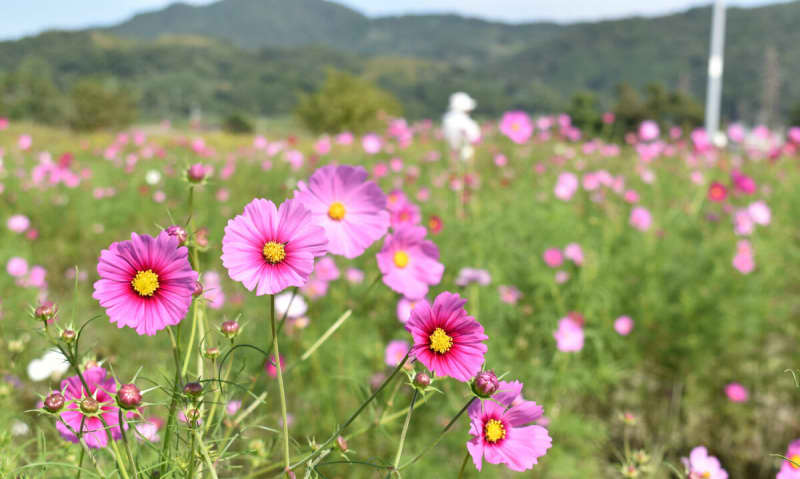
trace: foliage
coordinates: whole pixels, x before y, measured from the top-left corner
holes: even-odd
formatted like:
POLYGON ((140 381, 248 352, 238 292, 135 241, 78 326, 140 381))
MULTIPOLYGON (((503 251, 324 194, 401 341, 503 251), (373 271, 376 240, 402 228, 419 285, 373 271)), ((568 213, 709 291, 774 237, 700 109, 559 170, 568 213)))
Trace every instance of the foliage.
POLYGON ((594 94, 587 91, 584 91, 574 94, 566 111, 572 119, 572 124, 587 133, 597 132, 601 126, 601 114, 598 102, 594 94))
POLYGON ((326 80, 318 92, 301 97, 296 114, 306 127, 313 132, 337 133, 343 131, 362 133, 375 129, 380 123, 379 114, 398 116, 402 114, 401 104, 391 94, 363 79, 347 73, 331 69, 327 73, 326 80))
POLYGON ((222 127, 227 132, 235 134, 243 134, 252 133, 255 128, 253 122, 253 120, 246 115, 240 112, 234 112, 225 117, 222 127))
POLYGON ((70 94, 72 109, 69 120, 70 126, 78 130, 94 130, 104 128, 118 129, 129 125, 135 120, 137 115, 135 101, 131 93, 112 80, 97 78, 87 78, 78 81, 71 89, 70 94))

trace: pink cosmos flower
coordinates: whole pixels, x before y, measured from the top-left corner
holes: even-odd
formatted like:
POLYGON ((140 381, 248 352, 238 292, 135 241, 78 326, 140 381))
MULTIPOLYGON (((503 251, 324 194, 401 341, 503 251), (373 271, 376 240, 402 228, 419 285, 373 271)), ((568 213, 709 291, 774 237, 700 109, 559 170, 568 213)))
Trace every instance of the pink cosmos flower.
POLYGON ((796 144, 800 144, 800 127, 796 126, 789 128, 787 133, 787 137, 791 142, 796 144))
POLYGON ((708 195, 709 200, 716 202, 720 202, 724 201, 727 196, 727 188, 722 184, 714 180, 709 187, 708 195))
POLYGON ((735 269, 736 269, 743 274, 748 274, 754 270, 755 266, 753 251, 749 241, 745 240, 742 240, 737 243, 737 252, 733 259, 732 263, 735 269))
POLYGON ((784 456, 791 461, 783 461, 781 468, 776 477, 776 479, 800 479, 800 439, 796 439, 788 445, 787 451, 784 456))
POLYGON ((396 367, 402 360, 409 351, 409 343, 402 340, 394 340, 389 342, 385 350, 385 364, 391 367, 396 367))
POLYGON ((236 414, 239 410, 241 408, 242 402, 241 400, 230 400, 226 405, 225 411, 227 415, 232 416, 236 414))
POLYGON ((392 289, 410 299, 422 298, 427 294, 429 286, 439 283, 445 268, 439 261, 439 250, 433 242, 425 239, 426 231, 424 227, 416 226, 407 226, 399 229, 386 237, 382 250, 377 255, 378 266, 383 276, 383 282, 392 289))
POLYGON ((553 268, 557 268, 563 264, 563 256, 561 251, 557 248, 549 248, 544 251, 543 256, 544 261, 549 267, 553 268))
POLYGON ((404 198, 404 201, 392 209, 390 207, 390 221, 391 227, 395 230, 404 226, 411 226, 420 224, 421 218, 420 208, 412 202, 404 198))
POLYGON ((626 316, 621 316, 615 320, 614 324, 614 328, 617 333, 623 336, 627 336, 633 329, 634 325, 634 321, 630 317, 626 316))
POLYGON ((411 355, 421 362, 424 366, 439 376, 449 376, 466 383, 482 368, 487 347, 483 342, 488 339, 481 324, 462 307, 467 302, 456 293, 444 292, 436 297, 432 305, 421 303, 415 306, 411 313, 411 317, 404 327, 412 334, 414 344, 411 349, 411 355))
POLYGON ((725 385, 725 393, 728 398, 731 402, 738 403, 742 403, 747 401, 749 396, 749 392, 744 386, 737 382, 733 382, 725 385))
POLYGON ((346 270, 345 276, 348 282, 352 284, 359 284, 363 282, 364 276, 364 272, 359 269, 351 267, 346 270))
POLYGON ((568 272, 561 270, 555 272, 554 278, 556 283, 558 284, 562 284, 569 280, 570 276, 568 272))
POLYGON ((769 208, 765 202, 761 201, 756 202, 752 203, 748 206, 747 211, 752 220, 757 224, 764 226, 768 225, 771 220, 771 212, 769 208))
POLYGON ((564 257, 574 262, 578 266, 582 266, 584 259, 584 255, 582 249, 580 245, 576 243, 569 243, 564 249, 564 257))
MULTIPOLYGON (((277 378, 277 371, 275 359, 275 355, 271 355, 267 361, 265 361, 264 368, 268 375, 273 378, 277 378)), ((279 354, 279 360, 282 373, 285 369, 285 361, 283 356, 279 354)))
POLYGON ((207 306, 212 309, 221 309, 225 303, 226 297, 222 287, 219 273, 215 271, 208 271, 203 274, 203 297, 207 302, 207 306))
POLYGON ((513 286, 507 285, 501 285, 497 288, 502 302, 513 305, 517 303, 522 296, 522 294, 519 289, 513 286))
POLYGON ((554 189, 554 193, 556 197, 567 202, 572 197, 577 190, 579 185, 578 179, 575 174, 568 172, 562 172, 557 179, 557 183, 554 189))
POLYGON ((18 145, 19 149, 24 151, 29 149, 31 147, 32 143, 32 138, 29 134, 24 134, 19 137, 18 141, 18 145))
POLYGON ((315 267, 314 276, 320 280, 328 282, 337 280, 340 276, 340 272, 333 258, 326 256, 318 261, 315 267))
POLYGON ((243 213, 228 221, 222 243, 222 261, 232 279, 241 282, 250 291, 256 290, 256 295, 275 294, 290 286, 304 286, 314 268, 314 258, 326 254, 327 244, 324 229, 311 221, 312 214, 299 200, 286 200, 278 209, 272 201, 258 198, 246 205, 243 213))
POLYGON ((531 469, 553 444, 547 429, 540 425, 527 425, 540 421, 543 417, 543 408, 534 402, 522 399, 521 394, 522 384, 518 381, 510 382, 500 381, 499 391, 490 400, 473 402, 468 411, 471 420, 470 433, 473 437, 467 443, 467 448, 477 469, 481 471, 483 459, 492 464, 505 464, 510 470, 521 471, 531 469))
POLYGON ((728 474, 721 466, 717 458, 709 455, 707 449, 702 446, 694 448, 691 452, 689 458, 683 458, 682 461, 691 479, 728 479, 728 474))
POLYGON ((528 114, 522 111, 509 111, 504 114, 501 120, 499 128, 501 132, 515 143, 520 144, 525 143, 529 139, 533 132, 533 125, 528 114))
POLYGON ((650 212, 645 208, 641 206, 637 206, 632 209, 629 221, 632 226, 637 229, 641 231, 647 231, 650 227, 652 223, 652 218, 650 212))
POLYGON ((430 306, 427 299, 423 298, 414 300, 411 300, 407 298, 401 298, 398 302, 396 308, 396 314, 399 321, 404 324, 407 323, 411 316, 412 311, 416 305, 424 303, 429 307, 430 306))
POLYGON ((10 216, 12 217, 8 217, 7 224, 8 229, 15 233, 21 233, 26 231, 30 226, 30 221, 27 216, 20 214, 10 216))
POLYGON ((163 231, 155 238, 148 235, 131 234, 131 240, 111 244, 108 249, 102 251, 98 262, 97 271, 101 279, 94 283, 94 297, 106 311, 112 323, 117 323, 118 327, 128 326, 136 329, 137 334, 152 335, 169 325, 177 325, 186 314, 192 301, 192 296, 198 276, 189 263, 187 247, 178 247, 178 239, 163 231))
POLYGON ((746 236, 752 234, 755 224, 747 209, 736 210, 733 217, 734 225, 734 229, 736 234, 742 236, 746 236))
POLYGON ((21 278, 28 274, 28 262, 24 258, 18 257, 11 257, 7 263, 6 268, 9 275, 16 278, 21 278))
POLYGON ((383 141, 379 135, 373 133, 369 133, 362 137, 362 146, 365 152, 371 155, 380 152, 383 146, 383 141))
POLYGON ((557 348, 563 352, 576 352, 582 350, 584 343, 584 334, 582 325, 571 317, 568 316, 560 320, 558 324, 558 328, 553 335, 557 342, 557 348))
POLYGON ((488 285, 491 281, 491 275, 487 270, 467 267, 460 270, 454 284, 458 285, 456 286, 464 287, 470 284, 475 283, 483 286, 488 285))
POLYGON ((112 439, 117 440, 121 438, 118 416, 118 409, 114 397, 117 386, 115 380, 109 376, 104 368, 94 367, 84 371, 83 375, 88 387, 87 391, 83 386, 80 379, 77 375, 66 379, 61 382, 61 389, 66 401, 65 409, 60 414, 61 421, 57 422, 56 426, 59 432, 64 439, 74 443, 79 443, 78 438, 75 433, 80 432, 87 445, 91 448, 102 448, 108 446, 108 436, 102 420, 96 415, 85 415, 81 408, 82 403, 86 409, 94 405, 98 406, 98 412, 110 429, 112 439))
POLYGON ((735 143, 740 143, 744 141, 746 132, 743 126, 738 123, 734 123, 729 126, 727 131, 728 133, 728 139, 735 143))
POLYGON ((352 144, 354 137, 354 135, 350 132, 342 132, 336 136, 336 142, 341 145, 348 145, 352 144))
POLYGON ((333 254, 342 255, 348 258, 354 258, 362 254, 372 243, 380 238, 387 232, 389 225, 389 213, 385 211, 386 197, 378 185, 372 181, 367 181, 367 171, 362 167, 328 165, 316 170, 309 180, 308 186, 302 182, 298 183, 298 189, 294 195, 311 213, 311 219, 323 228, 328 239, 328 250, 333 254))
POLYGON ((0 117, 0 131, 1 131, 7 128, 9 124, 9 121, 7 117, 0 117))
POLYGON ((731 177, 735 190, 741 193, 748 195, 755 193, 756 187, 755 181, 750 177, 744 174, 737 170, 735 170, 731 173, 731 177))
POLYGON ((645 120, 640 124, 638 132, 639 137, 641 141, 648 142, 658 138, 660 131, 657 123, 651 120, 645 120))

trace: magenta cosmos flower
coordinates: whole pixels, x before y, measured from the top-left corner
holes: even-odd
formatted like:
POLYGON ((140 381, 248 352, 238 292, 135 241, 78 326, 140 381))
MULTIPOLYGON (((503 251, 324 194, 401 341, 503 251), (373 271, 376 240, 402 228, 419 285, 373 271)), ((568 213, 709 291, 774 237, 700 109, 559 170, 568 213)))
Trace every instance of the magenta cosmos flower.
POLYGON ((509 111, 504 114, 501 120, 499 128, 501 132, 514 142, 518 144, 525 143, 529 139, 533 132, 533 125, 528 114, 522 111, 509 111))
POLYGON ((466 301, 457 294, 444 291, 436 297, 432 306, 422 302, 416 305, 411 312, 411 316, 405 327, 412 335, 414 343, 410 353, 425 366, 439 376, 449 376, 461 381, 469 381, 481 368, 488 347, 482 342, 488 339, 481 324, 468 314, 463 307, 466 301))
POLYGON ((64 411, 60 413, 61 421, 56 423, 56 427, 64 439, 74 443, 79 442, 75 433, 82 432, 82 436, 88 446, 92 448, 99 448, 106 447, 108 443, 108 435, 102 420, 108 425, 111 435, 114 440, 121 438, 118 417, 118 407, 115 402, 116 382, 109 376, 104 368, 94 367, 82 372, 88 387, 88 392, 83 386, 80 379, 77 375, 66 379, 61 382, 61 390, 67 402, 64 411))
POLYGON ((135 329, 138 334, 152 335, 169 325, 177 325, 186 314, 192 302, 192 296, 198 276, 189 263, 187 247, 178 247, 178 239, 162 231, 156 238, 146 235, 131 234, 131 240, 111 244, 108 249, 102 251, 98 262, 97 271, 101 279, 94 283, 94 297, 106 311, 112 323, 117 323, 118 327, 128 326, 135 329))
POLYGON ((776 479, 800 479, 800 439, 797 439, 789 444, 785 457, 789 459, 789 461, 783 461, 781 468, 776 477, 776 479))
POLYGON ((694 448, 691 452, 689 458, 683 458, 682 461, 691 479, 728 479, 728 474, 721 466, 719 460, 715 457, 709 455, 707 449, 702 446, 694 448))
POLYGON ((250 291, 256 290, 256 295, 275 294, 290 286, 301 287, 306 283, 314 267, 314 258, 324 255, 327 249, 327 241, 324 229, 311 221, 311 213, 299 200, 286 200, 278 209, 272 201, 258 198, 246 205, 243 213, 228 221, 222 243, 222 261, 232 279, 241 282, 250 291))
POLYGON ((526 425, 543 419, 543 408, 534 402, 522 399, 521 392, 523 385, 518 380, 511 383, 501 381, 498 392, 489 401, 476 401, 470 407, 468 412, 471 420, 470 433, 473 437, 467 444, 467 448, 477 469, 481 471, 483 459, 492 464, 504 464, 510 469, 516 471, 524 471, 533 467, 553 444, 546 428, 539 425, 526 425))
POLYGON ((310 211, 312 220, 324 228, 328 241, 328 251, 333 254, 354 258, 362 254, 372 243, 380 238, 387 232, 389 225, 389 214, 386 210, 386 197, 378 185, 372 181, 367 181, 367 171, 362 167, 328 165, 316 170, 307 184, 300 182, 295 197, 310 211))
POLYGON ((399 229, 392 234, 387 236, 382 249, 377 255, 378 266, 383 276, 383 282, 393 290, 412 300, 424 297, 428 292, 429 285, 439 284, 445 267, 439 261, 439 250, 433 242, 425 239, 426 231, 424 227, 414 226, 407 226, 399 229))

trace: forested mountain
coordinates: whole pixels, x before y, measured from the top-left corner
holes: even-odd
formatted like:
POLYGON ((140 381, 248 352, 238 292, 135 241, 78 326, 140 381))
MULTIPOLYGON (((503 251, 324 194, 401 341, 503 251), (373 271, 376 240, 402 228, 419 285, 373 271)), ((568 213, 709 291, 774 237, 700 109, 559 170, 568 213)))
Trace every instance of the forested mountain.
MULTIPOLYGON (((626 82, 638 88, 653 82, 686 92, 703 100, 710 20, 710 8, 698 8, 669 16, 562 25, 550 23, 508 24, 450 15, 419 15, 370 18, 339 4, 321 0, 223 0, 203 7, 178 3, 158 11, 141 14, 115 27, 74 32, 50 32, 16 41, 0 43, 0 73, 13 76, 21 69, 52 75, 55 86, 63 92, 81 76, 111 76, 137 92, 142 114, 155 116, 183 114, 194 107, 213 112, 239 111, 267 115, 292 111, 298 93, 316 89, 329 66, 362 75, 377 82, 400 98, 409 117, 439 115, 449 93, 462 88, 479 99, 481 114, 492 115, 513 107, 542 111, 562 109, 576 91, 591 90, 605 106, 610 105, 617 85, 626 82)), ((800 99, 800 38, 800 1, 751 9, 729 8, 728 13, 723 109, 726 116, 753 121, 765 113, 777 119, 800 99)))

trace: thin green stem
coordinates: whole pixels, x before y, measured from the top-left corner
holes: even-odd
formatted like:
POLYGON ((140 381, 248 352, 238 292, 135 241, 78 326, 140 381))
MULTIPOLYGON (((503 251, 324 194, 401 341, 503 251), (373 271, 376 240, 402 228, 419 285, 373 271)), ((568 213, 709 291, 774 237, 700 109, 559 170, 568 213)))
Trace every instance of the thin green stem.
POLYGON ((81 445, 81 452, 80 452, 78 468, 76 475, 76 479, 80 479, 82 467, 84 459, 85 454, 85 450, 81 445))
POLYGON ((334 434, 329 437, 325 442, 313 452, 289 467, 293 469, 319 455, 354 421, 386 386, 395 378, 399 371, 403 368, 409 357, 408 353, 396 367, 390 375, 359 407, 342 425, 338 427, 334 434))
POLYGON ((469 407, 477 398, 473 396, 444 428, 439 434, 435 440, 416 456, 412 459, 400 467, 399 470, 404 469, 413 464, 435 447, 458 419, 469 407))
POLYGON ((269 306, 270 315, 269 313, 273 344, 273 358, 275 359, 280 400, 282 420, 283 454, 285 467, 288 473, 290 466, 289 435, 288 429, 287 411, 284 386, 281 367, 275 313, 275 299, 274 295, 270 295, 269 306))
MULTIPOLYGON (((165 474, 168 463, 169 465, 168 457, 171 453, 170 446, 177 407, 178 393, 180 386, 181 379, 180 372, 180 359, 179 340, 173 332, 171 327, 166 327, 172 344, 175 367, 175 374, 174 383, 165 432, 165 436, 160 457, 160 461, 161 465, 160 470, 161 475, 165 474)), ((180 325, 176 326, 176 333, 180 325)))
POLYGON ((214 465, 206 448, 200 437, 197 429, 194 430, 194 435, 197 436, 197 440, 201 454, 209 470, 209 473, 213 479, 217 479, 217 474, 214 465))
POLYGON ((118 412, 118 422, 121 432, 123 442, 127 457, 133 471, 134 478, 138 479, 139 475, 137 466, 133 456, 127 436, 125 428, 126 423, 126 419, 124 418, 123 409, 119 407, 118 412))
POLYGON ((470 455, 469 451, 467 451, 461 465, 460 470, 458 475, 458 479, 462 479, 466 468, 466 466, 470 457, 470 455))
POLYGON ((395 471, 397 470, 401 459, 404 445, 411 419, 414 409, 414 405, 418 396, 418 389, 414 388, 414 390, 411 401, 401 433, 397 451, 394 462, 393 466, 395 471))

